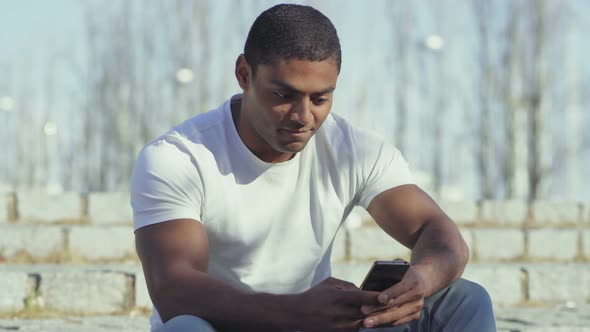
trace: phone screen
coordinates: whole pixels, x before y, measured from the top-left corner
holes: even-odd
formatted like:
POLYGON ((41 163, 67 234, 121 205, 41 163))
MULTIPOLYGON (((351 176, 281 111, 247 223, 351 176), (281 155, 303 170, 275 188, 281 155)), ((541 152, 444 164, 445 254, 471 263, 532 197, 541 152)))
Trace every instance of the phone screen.
POLYGON ((380 292, 392 286, 402 280, 410 265, 407 263, 384 261, 376 261, 373 265, 361 286, 361 290, 376 291, 380 292))

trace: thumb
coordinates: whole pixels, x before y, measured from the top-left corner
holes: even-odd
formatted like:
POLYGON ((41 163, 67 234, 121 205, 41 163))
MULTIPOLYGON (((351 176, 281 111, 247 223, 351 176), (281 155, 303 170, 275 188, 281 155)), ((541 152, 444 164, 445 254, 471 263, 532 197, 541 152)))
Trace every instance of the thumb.
POLYGON ((360 291, 361 294, 359 299, 362 306, 378 306, 383 305, 378 301, 379 292, 367 291, 360 291))

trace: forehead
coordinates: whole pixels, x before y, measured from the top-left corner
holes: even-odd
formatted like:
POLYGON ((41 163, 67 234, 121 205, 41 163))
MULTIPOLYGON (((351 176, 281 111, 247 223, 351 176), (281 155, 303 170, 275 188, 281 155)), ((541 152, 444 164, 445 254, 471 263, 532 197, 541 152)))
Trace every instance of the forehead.
POLYGON ((273 80, 289 84, 301 91, 319 91, 331 87, 335 87, 338 76, 338 66, 335 60, 330 59, 319 61, 314 61, 294 59, 282 59, 276 60, 269 64, 259 64, 256 71, 256 76, 260 78, 265 84, 272 84, 273 80))

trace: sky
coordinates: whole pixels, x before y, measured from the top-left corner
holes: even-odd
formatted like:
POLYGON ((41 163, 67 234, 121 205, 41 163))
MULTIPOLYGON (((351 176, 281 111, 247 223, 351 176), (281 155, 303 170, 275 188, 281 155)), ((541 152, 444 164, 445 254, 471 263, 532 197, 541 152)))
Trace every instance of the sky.
MULTIPOLYGON (((56 98, 50 103, 57 108, 67 108, 71 92, 79 82, 75 68, 86 66, 85 19, 90 7, 95 14, 111 9, 104 0, 0 0, 0 97, 16 94, 16 87, 29 86, 32 93, 30 104, 49 104, 49 97, 35 92, 34 86, 51 86, 56 98), (55 78, 47 81, 48 75, 55 78)), ((355 107, 338 107, 345 104, 346 96, 336 100, 339 113, 359 125, 385 135, 391 131, 391 119, 379 109, 392 109, 394 105, 391 99, 378 98, 383 91, 392 91, 382 66, 388 59, 383 50, 387 48, 388 30, 383 28, 383 8, 387 1, 318 1, 318 8, 331 18, 339 33, 343 49, 344 61, 337 93, 344 94, 349 91, 367 94, 366 106, 372 112, 356 112, 355 107), (358 82, 363 82, 368 80, 385 84, 379 88, 359 86, 358 82)), ((416 48, 424 50, 423 57, 432 64, 440 56, 425 49, 422 43, 431 34, 445 34, 444 56, 452 71, 469 70, 469 64, 465 52, 474 42, 471 29, 465 18, 468 7, 459 5, 454 8, 454 21, 445 23, 446 31, 438 31, 436 11, 431 8, 434 1, 413 1, 425 14, 413 28, 417 37, 416 48)), ((577 17, 577 32, 590 31, 590 0, 572 0, 567 2, 577 17)), ((234 57, 241 51, 239 42, 226 50, 229 56, 220 55, 215 65, 220 77, 232 75, 234 57)), ((244 21, 252 22, 257 14, 278 1, 242 0, 249 9, 244 15, 244 21)), ((224 22, 223 13, 236 2, 230 0, 211 1, 217 6, 211 15, 216 21, 224 22)), ((579 43, 580 77, 587 78, 590 72, 588 65, 582 60, 589 52, 590 43, 579 43)), ((413 149, 406 153, 409 159, 419 165, 428 157, 429 149, 413 149)), ((456 89, 462 89, 450 83, 440 87, 451 93, 456 89)), ((417 128, 430 119, 415 118, 412 125, 417 128)), ((422 138, 417 130, 410 139, 417 142, 422 138)), ((215 105, 223 101, 225 94, 221 94, 213 101, 215 105)), ((446 5, 463 2, 456 0, 441 1, 446 5)), ((457 101, 450 97, 451 106, 457 108, 462 106, 451 104, 457 101)), ((248 31, 244 30, 238 39, 244 39, 248 31)), ((580 42, 586 37, 584 33, 580 33, 580 42)), ((583 195, 590 198, 590 188, 583 195)), ((416 106, 422 105, 418 95, 416 106)), ((17 100, 17 105, 23 101, 17 100)))
MULTIPOLYGON (((91 6, 100 11, 105 2, 90 0, 81 1, 71 0, 0 0, 0 68, 10 80, 18 82, 22 79, 40 80, 48 70, 59 70, 55 84, 65 87, 62 91, 67 90, 67 84, 75 84, 69 66, 83 66, 86 51, 84 42, 85 30, 84 22, 87 8, 91 6), (64 58, 60 55, 73 51, 73 53, 64 58)), ((369 57, 369 71, 378 71, 379 59, 379 52, 374 49, 359 49, 358 45, 375 45, 375 41, 382 41, 387 31, 371 28, 375 23, 374 18, 380 15, 381 7, 360 5, 358 1, 320 1, 319 9, 331 17, 341 36, 345 60, 342 77, 346 77, 348 70, 346 63, 356 63, 360 58, 369 57), (355 23, 363 25, 364 29, 356 28, 355 23)), ((590 28, 590 0, 567 1, 580 18, 582 31, 590 28)), ((253 20, 258 12, 279 1, 246 1, 251 8, 247 15, 253 20)), ((436 19, 420 20, 422 26, 415 27, 425 38, 432 33, 436 33, 436 19)), ((220 11, 231 5, 231 1, 224 0, 214 2, 220 11)), ((466 6, 457 6, 457 17, 461 17, 466 6)), ((7 90, 6 81, 0 77, 0 89, 7 90)), ((465 22, 458 18, 456 23, 458 31, 465 22)), ((430 2, 416 1, 417 6, 428 6, 430 2)), ((453 57, 458 61, 463 61, 456 53, 453 57)), ((445 43, 453 42, 453 38, 447 38, 445 43)), ((583 43, 579 47, 588 48, 587 43, 583 43)), ((351 76, 349 81, 354 81, 358 77, 351 76)), ((359 71, 351 71, 351 75, 357 75, 359 71)), ((447 49, 454 50, 451 44, 447 49)))
MULTIPOLYGON (((31 0, 0 0, 0 67, 4 73, 0 78, 0 97, 11 93, 7 91, 26 84, 31 81, 35 84, 55 84, 54 91, 58 94, 58 103, 63 98, 67 98, 67 91, 74 82, 74 78, 68 67, 74 65, 79 65, 85 54, 84 42, 83 17, 84 12, 80 2, 72 0, 53 0, 49 1, 31 0), (54 82, 46 82, 47 75, 53 72, 54 82), (71 49, 75 49, 75 54, 64 55, 71 49)), ((37 96, 32 102, 41 103, 41 96, 37 96)))
MULTIPOLYGON (((88 4, 95 3, 100 5, 93 7, 99 10, 105 3, 91 0, 80 1, 72 0, 0 0, 0 66, 4 68, 9 67, 18 72, 11 74, 18 76, 19 72, 26 71, 27 65, 22 63, 32 58, 35 65, 43 66, 40 59, 49 55, 47 51, 76 49, 77 58, 82 58, 84 54, 84 22, 85 10, 88 4)), ((372 39, 380 40, 384 31, 371 30, 372 18, 379 15, 380 6, 364 6, 355 1, 341 1, 335 6, 333 1, 326 3, 318 9, 325 11, 333 20, 340 32, 344 48, 349 44, 357 44, 359 40, 365 40, 369 45, 372 39), (353 23, 365 24, 372 33, 368 35, 362 35, 363 29, 355 29, 348 14, 353 11, 355 15, 353 23)), ((590 29, 590 1, 580 0, 572 0, 567 3, 580 18, 580 27, 582 31, 590 29)), ((264 9, 277 1, 247 1, 252 8, 251 20, 255 18, 255 13, 264 9)), ((217 2, 218 7, 228 6, 228 0, 217 2)), ((426 20, 425 30, 435 30, 426 20)), ((428 6, 427 1, 416 1, 417 5, 428 6)), ((457 6, 457 11, 465 10, 464 6, 457 6)), ((33 72, 44 70, 35 67, 33 72)), ((585 42, 581 47, 587 47, 585 42)))
POLYGON ((0 55, 0 63, 10 63, 21 57, 26 53, 45 54, 45 50, 52 46, 62 47, 71 42, 81 42, 82 33, 83 9, 80 1, 70 0, 53 0, 49 1, 33 0, 0 0, 0 38, 2 51, 0 55))

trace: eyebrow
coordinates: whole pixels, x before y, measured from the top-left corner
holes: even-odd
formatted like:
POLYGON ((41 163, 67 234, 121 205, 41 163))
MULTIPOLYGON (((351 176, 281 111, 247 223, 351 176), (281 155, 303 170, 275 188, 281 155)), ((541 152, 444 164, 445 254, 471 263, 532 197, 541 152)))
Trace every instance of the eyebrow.
MULTIPOLYGON (((303 94, 303 92, 284 82, 276 80, 271 80, 271 83, 286 89, 293 93, 299 94, 303 94)), ((332 86, 321 91, 312 93, 312 95, 321 95, 333 92, 336 88, 332 86)))

